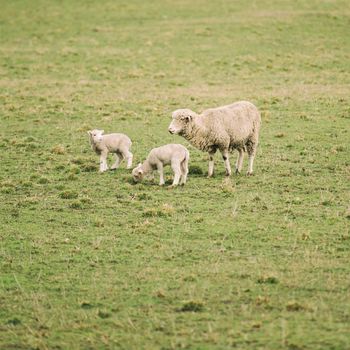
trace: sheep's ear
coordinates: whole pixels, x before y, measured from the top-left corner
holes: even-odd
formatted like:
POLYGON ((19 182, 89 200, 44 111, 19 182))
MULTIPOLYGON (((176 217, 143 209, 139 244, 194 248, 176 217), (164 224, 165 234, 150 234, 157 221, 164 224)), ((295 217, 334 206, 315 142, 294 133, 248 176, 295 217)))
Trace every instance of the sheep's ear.
POLYGON ((184 116, 181 118, 181 119, 185 121, 186 122, 190 122, 192 118, 192 116, 188 115, 184 116))
POLYGON ((91 135, 91 130, 90 130, 86 132, 89 134, 87 135, 91 135))
POLYGON ((105 133, 104 132, 104 130, 100 130, 101 134, 105 133))

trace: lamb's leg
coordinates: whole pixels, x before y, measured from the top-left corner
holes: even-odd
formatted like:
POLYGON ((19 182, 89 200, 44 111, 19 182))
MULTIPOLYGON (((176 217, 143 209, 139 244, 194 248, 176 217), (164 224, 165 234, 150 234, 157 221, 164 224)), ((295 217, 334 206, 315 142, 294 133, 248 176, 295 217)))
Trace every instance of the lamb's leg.
POLYGON ((212 177, 213 176, 214 168, 214 159, 215 151, 213 152, 209 152, 209 164, 208 173, 208 177, 212 177))
POLYGON ((236 167, 235 171, 237 175, 238 174, 241 172, 244 158, 244 151, 243 149, 239 149, 238 152, 239 152, 236 163, 236 167))
POLYGON ((127 169, 130 169, 132 167, 133 155, 129 150, 127 147, 125 147, 120 150, 120 151, 124 158, 126 159, 127 163, 127 169))
POLYGON ((226 176, 230 176, 231 174, 231 168, 229 158, 229 154, 228 150, 224 150, 222 151, 221 151, 225 166, 226 174, 226 176))
POLYGON ((180 185, 185 185, 187 180, 188 170, 188 160, 187 159, 183 160, 183 161, 180 166, 181 166, 181 171, 182 175, 181 176, 180 185))
POLYGON ((165 184, 163 170, 163 165, 161 162, 157 164, 157 168, 160 178, 160 180, 159 185, 162 186, 165 184))
POLYGON ((127 163, 127 169, 131 169, 132 168, 133 154, 130 152, 129 151, 126 157, 127 163))
POLYGON ((171 165, 172 169, 174 172, 174 178, 172 186, 177 186, 179 183, 180 177, 182 177, 182 173, 181 169, 180 162, 176 161, 173 161, 171 165))
POLYGON ((117 169, 119 167, 120 163, 123 159, 123 156, 121 154, 115 153, 115 162, 111 167, 110 169, 113 170, 117 169))
POLYGON ((107 170, 108 170, 107 159, 108 152, 104 151, 102 151, 100 155, 100 170, 98 171, 103 172, 107 170))

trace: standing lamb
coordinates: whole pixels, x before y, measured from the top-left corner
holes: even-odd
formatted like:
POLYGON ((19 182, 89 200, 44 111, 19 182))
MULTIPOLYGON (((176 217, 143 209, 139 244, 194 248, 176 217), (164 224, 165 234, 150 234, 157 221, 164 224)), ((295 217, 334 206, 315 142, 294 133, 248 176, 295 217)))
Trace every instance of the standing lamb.
POLYGON ((252 103, 245 101, 240 101, 230 105, 209 109, 204 111, 199 115, 189 109, 178 109, 172 113, 172 120, 168 129, 171 134, 178 134, 182 136, 198 149, 209 153, 209 165, 208 176, 212 177, 214 169, 214 155, 218 149, 221 153, 224 161, 227 176, 231 176, 231 169, 229 159, 229 152, 236 148, 239 153, 236 165, 236 173, 241 173, 244 155, 244 151, 247 151, 249 158, 247 175, 252 175, 253 171, 253 164, 259 138, 259 134, 261 119, 259 111, 252 103))
POLYGON ((133 169, 132 174, 134 181, 138 182, 142 180, 143 176, 150 174, 155 170, 158 170, 160 177, 160 181, 159 185, 161 186, 165 184, 163 171, 163 167, 170 164, 174 173, 173 187, 178 185, 180 180, 180 185, 184 185, 186 183, 188 171, 189 153, 187 149, 183 146, 179 144, 168 144, 151 150, 146 160, 142 164, 140 163, 137 167, 133 169))
POLYGON ((109 153, 115 153, 116 160, 114 164, 111 166, 111 170, 117 169, 121 161, 125 158, 127 161, 127 167, 129 170, 132 166, 133 155, 129 150, 132 144, 131 140, 127 135, 119 133, 115 133, 103 135, 104 131, 96 129, 88 131, 89 138, 92 150, 96 151, 96 154, 100 155, 100 167, 99 171, 102 172, 108 170, 107 157, 109 153))

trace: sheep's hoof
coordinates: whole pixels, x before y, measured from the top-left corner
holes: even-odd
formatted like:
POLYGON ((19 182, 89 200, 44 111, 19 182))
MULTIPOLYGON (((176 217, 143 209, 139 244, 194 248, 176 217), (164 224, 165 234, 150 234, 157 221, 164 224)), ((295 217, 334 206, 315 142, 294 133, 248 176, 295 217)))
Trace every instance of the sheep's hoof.
POLYGON ((240 171, 237 169, 236 168, 235 173, 236 175, 240 175, 240 171))
POLYGON ((231 175, 231 173, 227 172, 225 174, 226 177, 230 177, 231 175))
POLYGON ((111 167, 110 170, 113 171, 117 169, 117 167, 111 167))
POLYGON ((248 176, 252 176, 253 174, 253 172, 247 172, 246 176, 247 175, 248 176))

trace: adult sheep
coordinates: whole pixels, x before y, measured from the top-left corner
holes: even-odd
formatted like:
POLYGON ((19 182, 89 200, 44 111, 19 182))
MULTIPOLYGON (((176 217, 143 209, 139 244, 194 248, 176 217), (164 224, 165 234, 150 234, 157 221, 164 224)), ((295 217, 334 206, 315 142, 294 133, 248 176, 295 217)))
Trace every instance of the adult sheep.
POLYGON ((224 161, 227 176, 231 176, 231 169, 229 159, 229 152, 235 149, 239 152, 236 164, 236 173, 240 173, 242 167, 244 155, 244 151, 247 151, 249 158, 247 175, 253 174, 253 164, 258 143, 261 120, 260 114, 256 106, 249 102, 245 101, 240 101, 235 103, 221 107, 208 109, 198 114, 189 109, 181 109, 175 110, 172 114, 172 120, 168 129, 171 134, 177 134, 182 136, 187 140, 195 147, 201 150, 209 153, 209 165, 208 176, 212 177, 214 169, 214 155, 218 149, 221 153, 224 161))

